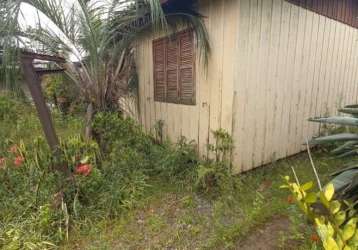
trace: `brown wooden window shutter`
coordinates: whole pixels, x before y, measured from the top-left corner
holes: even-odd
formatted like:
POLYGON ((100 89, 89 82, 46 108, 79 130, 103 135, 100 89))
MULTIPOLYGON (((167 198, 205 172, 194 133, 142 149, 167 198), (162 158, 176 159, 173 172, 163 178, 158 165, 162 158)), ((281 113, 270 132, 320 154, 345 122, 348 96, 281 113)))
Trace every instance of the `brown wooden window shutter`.
POLYGON ((165 56, 166 45, 165 40, 158 40, 153 43, 153 54, 154 80, 155 84, 154 91, 155 101, 165 101, 166 97, 166 81, 165 56))
POLYGON ((153 53, 154 87, 154 100, 160 102, 165 102, 182 104, 193 105, 195 104, 195 66, 194 41, 192 30, 186 30, 173 35, 174 36, 163 38, 153 41, 153 53))
POLYGON ((287 1, 325 16, 330 18, 341 22, 356 28, 358 28, 358 0, 285 0, 287 1))
POLYGON ((195 104, 195 93, 194 74, 195 70, 194 68, 195 64, 194 45, 193 32, 182 32, 179 36, 179 49, 180 53, 179 60, 179 80, 180 92, 179 90, 181 102, 185 104, 195 104))

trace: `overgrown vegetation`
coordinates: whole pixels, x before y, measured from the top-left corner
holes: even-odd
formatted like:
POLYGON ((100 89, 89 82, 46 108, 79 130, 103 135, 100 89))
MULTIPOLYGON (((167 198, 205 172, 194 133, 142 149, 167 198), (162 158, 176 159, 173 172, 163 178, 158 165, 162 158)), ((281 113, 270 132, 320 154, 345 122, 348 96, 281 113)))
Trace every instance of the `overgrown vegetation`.
MULTIPOLYGON (((303 156, 277 163, 236 177, 232 176, 230 160, 233 141, 224 130, 213 131, 215 141, 209 146, 208 159, 198 160, 195 143, 183 138, 174 144, 164 139, 158 140, 158 135, 147 135, 133 120, 122 117, 120 113, 101 112, 96 115, 93 121, 94 140, 84 140, 80 135, 84 128, 81 116, 64 115, 54 110, 54 120, 61 139, 62 158, 56 158, 52 155, 42 136, 41 128, 31 103, 6 93, 0 95, 0 138, 3 142, 0 146, 0 198, 6 202, 0 202, 0 247, 6 249, 40 249, 62 247, 66 249, 110 248, 179 248, 234 249, 245 245, 245 236, 259 233, 254 229, 275 217, 278 224, 283 223, 286 233, 271 232, 278 240, 277 246, 284 248, 288 245, 295 245, 297 249, 308 249, 314 245, 319 246, 317 239, 311 237, 312 231, 295 207, 287 204, 292 202, 284 190, 280 190, 281 176, 288 174, 292 165, 304 183, 314 177, 308 158, 303 156), (64 179, 60 173, 51 169, 64 163, 73 175, 73 179, 64 179)), ((329 180, 328 173, 339 168, 345 161, 322 157, 316 164, 323 182, 329 180)))
MULTIPOLYGON (((0 144, 0 199, 6 201, 0 204, 0 247, 6 249, 46 249, 58 246, 73 249, 75 245, 82 249, 106 247, 162 248, 171 247, 184 248, 233 249, 244 244, 239 240, 248 235, 257 233, 254 229, 273 217, 280 216, 278 221, 289 221, 288 231, 280 236, 279 247, 285 248, 289 244, 294 244, 297 249, 308 249, 312 246, 319 247, 318 239, 294 206, 287 207, 287 202, 292 203, 292 198, 286 200, 284 191, 278 190, 281 175, 286 175, 293 164, 298 174, 305 181, 313 178, 313 173, 307 170, 310 162, 303 157, 293 160, 288 160, 269 167, 236 177, 232 177, 230 157, 234 142, 224 130, 213 131, 215 142, 209 146, 208 160, 199 160, 195 151, 195 144, 182 138, 176 145, 164 140, 162 136, 145 134, 133 120, 124 118, 118 113, 101 112, 96 115, 93 123, 94 141, 84 140, 80 135, 83 128, 83 120, 79 116, 63 115, 54 110, 54 119, 61 136, 61 147, 63 158, 54 158, 43 139, 41 129, 31 103, 7 93, 0 95, 0 140, 5 143, 0 144), (52 168, 65 162, 75 178, 64 181, 60 174, 53 172, 52 168)), ((331 172, 341 166, 343 161, 323 158, 317 166, 322 174, 331 172)), ((327 175, 322 175, 324 181, 330 180, 327 175)), ((334 215, 341 211, 334 210, 334 215)))
MULTIPOLYGON (((282 187, 287 188, 291 191, 296 202, 312 224, 317 232, 319 237, 322 242, 324 249, 332 250, 349 249, 358 249, 358 237, 357 226, 358 220, 356 208, 357 208, 357 189, 358 185, 357 178, 357 164, 354 157, 352 161, 342 169, 335 171, 331 176, 331 180, 323 187, 317 174, 316 176, 319 192, 312 192, 313 182, 309 182, 305 184, 301 185, 299 180, 293 169, 295 180, 293 183, 287 175, 285 178, 287 184, 282 187)), ((309 121, 321 123, 325 125, 330 124, 339 126, 339 133, 313 138, 309 143, 312 145, 317 145, 332 144, 337 146, 331 152, 335 157, 340 158, 357 155, 358 136, 355 130, 342 127, 345 126, 358 126, 358 105, 350 105, 338 110, 342 113, 351 115, 353 117, 345 116, 339 116, 319 118, 313 118, 309 121)), ((313 170, 315 171, 315 167, 312 161, 313 170)))
POLYGON ((25 104, 9 95, 0 95, 0 106, 2 137, 4 142, 0 147, 0 177, 2 184, 0 191, 1 199, 7 201, 0 204, 2 226, 0 246, 11 249, 52 246, 68 238, 72 227, 83 223, 88 220, 96 220, 102 218, 113 218, 134 207, 144 194, 149 184, 148 179, 157 176, 172 179, 182 179, 194 172, 197 161, 194 145, 186 143, 184 139, 176 145, 172 145, 168 142, 162 145, 156 143, 152 137, 144 133, 141 128, 130 119, 123 119, 119 113, 98 113, 94 120, 95 141, 84 140, 80 135, 82 119, 60 115, 54 115, 59 120, 57 124, 61 126, 65 123, 62 119, 73 121, 79 130, 72 131, 71 135, 62 136, 60 159, 53 156, 41 135, 36 117, 32 115, 34 111, 30 104, 25 104), (62 174, 52 170, 64 163, 66 168, 72 173, 72 178, 64 180, 62 174), (20 137, 16 132, 21 131, 20 137))

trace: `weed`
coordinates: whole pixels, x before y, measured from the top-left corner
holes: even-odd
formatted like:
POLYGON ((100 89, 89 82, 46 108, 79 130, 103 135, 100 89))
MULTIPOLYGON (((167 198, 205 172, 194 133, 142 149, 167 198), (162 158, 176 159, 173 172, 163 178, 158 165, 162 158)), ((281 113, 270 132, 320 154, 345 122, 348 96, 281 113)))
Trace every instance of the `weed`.
POLYGON ((209 151, 214 154, 214 159, 208 159, 204 162, 200 164, 197 170, 197 179, 195 185, 198 190, 208 194, 215 194, 224 192, 231 191, 235 188, 235 183, 232 177, 232 170, 230 158, 230 154, 233 147, 233 141, 231 137, 228 133, 221 129, 216 131, 212 131, 215 139, 215 144, 209 144, 208 147, 209 151))

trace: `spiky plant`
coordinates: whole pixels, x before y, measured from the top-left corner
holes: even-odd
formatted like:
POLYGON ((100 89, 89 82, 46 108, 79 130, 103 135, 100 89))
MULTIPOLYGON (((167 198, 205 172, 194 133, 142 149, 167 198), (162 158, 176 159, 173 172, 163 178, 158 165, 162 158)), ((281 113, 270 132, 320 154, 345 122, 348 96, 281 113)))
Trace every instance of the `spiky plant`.
POLYGON ((209 45, 206 30, 201 17, 197 12, 191 10, 193 6, 187 3, 185 8, 180 8, 176 11, 172 9, 165 13, 159 0, 109 0, 105 1, 67 0, 5 0, 0 2, 0 42, 3 46, 4 53, 3 58, 7 65, 15 59, 12 52, 14 48, 26 48, 30 41, 36 41, 44 51, 60 54, 66 59, 65 67, 66 73, 78 87, 88 104, 89 110, 94 112, 108 110, 121 109, 118 100, 128 93, 130 84, 135 80, 135 68, 133 50, 135 41, 140 38, 140 34, 144 32, 161 30, 167 32, 181 24, 193 27, 196 37, 196 44, 200 48, 201 54, 205 56, 209 50, 209 45), (21 8, 25 5, 30 5, 38 11, 38 21, 35 28, 24 28, 19 20, 23 14, 21 8))
MULTIPOLYGON (((346 116, 336 116, 320 118, 312 118, 308 121, 317 122, 323 124, 330 124, 347 127, 353 127, 350 132, 341 132, 331 135, 313 138, 309 143, 312 145, 320 145, 333 144, 337 146, 330 152, 335 156, 341 158, 351 156, 351 157, 358 156, 358 135, 357 131, 358 123, 358 105, 348 105, 338 111, 346 116)), ((342 199, 349 199, 354 201, 358 200, 358 162, 353 162, 343 169, 331 174, 332 178, 331 183, 333 183, 336 193, 337 198, 342 199)))

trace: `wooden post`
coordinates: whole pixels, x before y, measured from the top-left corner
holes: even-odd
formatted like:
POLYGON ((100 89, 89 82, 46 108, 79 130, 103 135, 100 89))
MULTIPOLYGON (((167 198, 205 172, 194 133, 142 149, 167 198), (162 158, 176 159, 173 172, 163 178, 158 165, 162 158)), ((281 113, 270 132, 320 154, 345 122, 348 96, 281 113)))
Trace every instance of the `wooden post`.
POLYGON ((41 80, 34 67, 33 64, 34 57, 30 54, 23 53, 21 56, 21 62, 25 80, 27 84, 36 107, 37 112, 45 135, 47 141, 52 151, 55 152, 59 147, 59 141, 56 133, 54 127, 50 112, 45 101, 44 94, 43 96, 41 85, 41 80))

